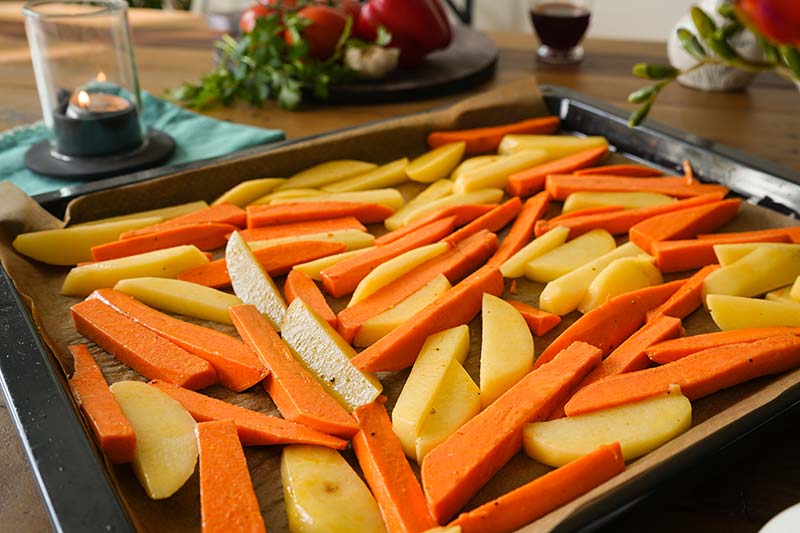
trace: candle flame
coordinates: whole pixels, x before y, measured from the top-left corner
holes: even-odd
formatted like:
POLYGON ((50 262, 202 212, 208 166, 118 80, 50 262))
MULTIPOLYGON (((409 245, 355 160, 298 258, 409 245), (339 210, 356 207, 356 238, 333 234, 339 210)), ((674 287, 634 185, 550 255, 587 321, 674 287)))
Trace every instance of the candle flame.
POLYGON ((102 83, 102 82, 106 82, 107 78, 104 72, 100 71, 97 75, 96 77, 96 81, 102 83))
POLYGON ((78 99, 78 103, 81 108, 88 108, 90 104, 90 99, 89 95, 85 90, 84 92, 83 90, 79 92, 78 99))

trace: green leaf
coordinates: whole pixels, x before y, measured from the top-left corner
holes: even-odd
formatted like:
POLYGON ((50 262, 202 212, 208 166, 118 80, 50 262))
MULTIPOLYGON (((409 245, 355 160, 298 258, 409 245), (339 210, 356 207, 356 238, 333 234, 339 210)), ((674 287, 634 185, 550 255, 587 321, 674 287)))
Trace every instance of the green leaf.
POLYGON ((631 103, 639 104, 650 100, 654 98, 658 92, 655 86, 647 86, 630 93, 627 100, 630 104, 631 103))
POLYGON ((685 51, 699 61, 703 61, 708 57, 702 45, 695 35, 685 28, 679 28, 677 31, 677 35, 685 51))
POLYGON ((674 78, 680 74, 680 70, 668 65, 655 65, 644 63, 635 64, 632 70, 633 74, 638 77, 650 80, 657 80, 674 78))
POLYGON ((776 64, 780 62, 780 58, 779 53, 777 48, 768 41, 762 36, 756 34, 756 39, 764 54, 765 59, 770 63, 776 64))
POLYGON ((717 28, 715 23, 705 11, 699 7, 693 6, 690 11, 693 22, 698 31, 698 33, 702 38, 707 39, 717 28))
POLYGON ((731 4, 724 4, 717 8, 717 12, 722 16, 730 20, 738 22, 738 18, 734 6, 731 4))
POLYGON ((640 124, 647 116, 649 112, 653 102, 652 100, 646 102, 641 106, 637 109, 630 115, 628 124, 630 127, 634 127, 640 124))
POLYGON ((779 46, 779 51, 782 61, 791 71, 795 79, 800 79, 800 53, 797 49, 787 45, 779 46))

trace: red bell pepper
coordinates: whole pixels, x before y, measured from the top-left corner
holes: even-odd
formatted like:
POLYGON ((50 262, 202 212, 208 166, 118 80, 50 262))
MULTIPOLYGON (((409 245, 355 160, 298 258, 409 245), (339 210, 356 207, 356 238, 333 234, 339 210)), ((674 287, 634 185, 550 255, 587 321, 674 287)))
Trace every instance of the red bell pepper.
POLYGON ((379 26, 384 26, 392 35, 390 46, 401 49, 400 64, 404 66, 412 66, 420 63, 425 55, 437 49, 446 48, 452 40, 452 31, 446 14, 439 0, 371 0, 362 7, 356 23, 356 33, 361 37, 368 40, 374 40, 379 26))

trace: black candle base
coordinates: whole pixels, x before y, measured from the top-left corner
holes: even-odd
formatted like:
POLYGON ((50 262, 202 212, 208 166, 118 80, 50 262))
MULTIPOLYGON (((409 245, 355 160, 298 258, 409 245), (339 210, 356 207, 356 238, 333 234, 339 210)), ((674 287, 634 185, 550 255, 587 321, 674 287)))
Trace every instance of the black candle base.
POLYGON ((45 140, 33 145, 27 152, 25 156, 25 165, 29 170, 43 175, 61 178, 80 180, 92 180, 114 176, 157 166, 167 161, 171 156, 175 147, 175 143, 171 136, 163 132, 150 129, 146 135, 147 143, 145 147, 127 154, 104 157, 72 157, 67 160, 53 156, 50 142, 45 140))

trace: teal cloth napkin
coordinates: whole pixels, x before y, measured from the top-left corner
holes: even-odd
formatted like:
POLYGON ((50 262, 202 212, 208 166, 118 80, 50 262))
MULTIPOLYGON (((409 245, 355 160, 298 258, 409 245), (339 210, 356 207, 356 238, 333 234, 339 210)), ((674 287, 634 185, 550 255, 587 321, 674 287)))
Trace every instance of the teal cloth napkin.
MULTIPOLYGON (((176 148, 172 158, 165 164, 173 165, 220 156, 239 150, 285 139, 282 130, 263 129, 214 119, 192 112, 142 91, 142 120, 146 126, 166 132, 176 140, 176 148)), ((30 125, 17 127, 0 133, 0 181, 10 181, 30 195, 45 193, 80 182, 45 176, 31 172, 24 166, 24 155, 30 146, 50 136, 49 131, 42 121, 30 125)))

